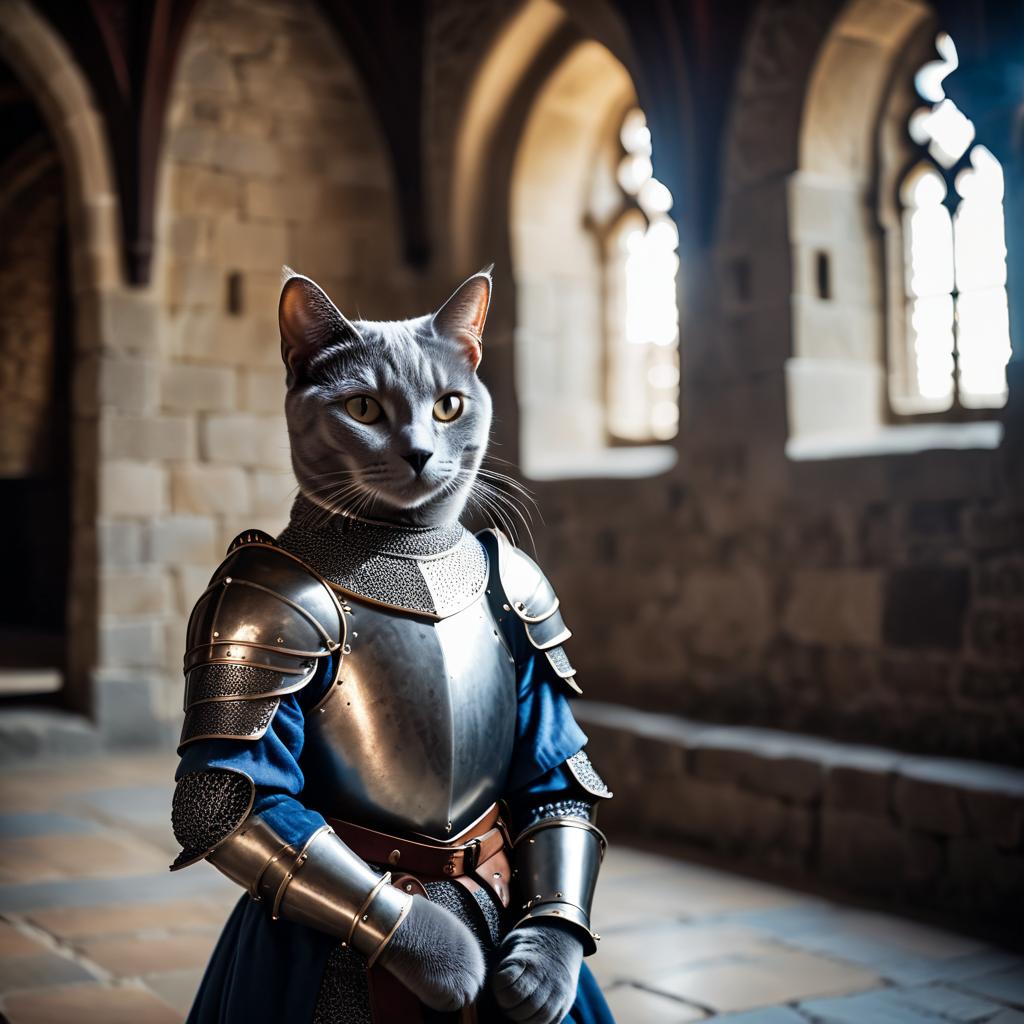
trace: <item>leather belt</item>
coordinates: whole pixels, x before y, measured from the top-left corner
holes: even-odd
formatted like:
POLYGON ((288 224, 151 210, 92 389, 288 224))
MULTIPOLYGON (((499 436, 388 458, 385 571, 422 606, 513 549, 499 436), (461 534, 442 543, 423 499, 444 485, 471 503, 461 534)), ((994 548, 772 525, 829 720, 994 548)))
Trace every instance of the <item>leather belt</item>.
POLYGON ((482 884, 496 895, 504 906, 508 906, 510 869, 508 853, 511 847, 506 827, 500 817, 498 804, 494 804, 474 823, 450 840, 442 842, 423 837, 415 839, 391 835, 339 819, 327 817, 326 821, 349 847, 365 860, 403 872, 402 879, 408 874, 418 881, 454 880, 471 890, 482 884))

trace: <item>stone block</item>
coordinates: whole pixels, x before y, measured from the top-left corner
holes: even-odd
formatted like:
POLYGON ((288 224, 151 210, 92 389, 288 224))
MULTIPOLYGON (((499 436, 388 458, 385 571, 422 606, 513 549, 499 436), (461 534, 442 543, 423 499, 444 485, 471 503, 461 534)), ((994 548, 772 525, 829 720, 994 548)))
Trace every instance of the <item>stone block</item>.
POLYGON ((820 817, 819 858, 820 868, 825 878, 857 891, 868 891, 881 895, 899 895, 905 884, 907 850, 906 835, 890 821, 850 811, 839 811, 825 806, 820 817))
POLYGON ((202 436, 202 450, 204 459, 213 462, 264 469, 279 468, 283 470, 290 467, 290 446, 283 416, 260 416, 252 414, 234 414, 230 415, 211 415, 206 419, 202 436))
POLYGON ((897 647, 945 649, 955 650, 962 645, 965 615, 969 597, 970 580, 967 568, 939 566, 914 566, 894 570, 888 575, 885 585, 883 635, 885 643, 897 647))
POLYGON ((251 507, 249 477, 242 467, 204 463, 192 463, 187 465, 177 466, 171 470, 171 507, 175 513, 202 516, 243 514, 251 507))
POLYGON ((966 831, 966 821, 957 788, 941 781, 901 774, 895 781, 893 789, 893 803, 896 816, 909 827, 930 833, 951 836, 965 835, 966 831))
POLYGON ((212 263, 177 261, 167 263, 165 274, 167 307, 172 313, 184 308, 198 308, 219 310, 225 305, 226 289, 222 267, 212 263))
POLYGON ((226 218, 240 213, 243 188, 242 179, 235 175, 196 165, 177 164, 172 166, 171 177, 171 201, 175 212, 187 215, 212 216, 216 218, 226 218))
POLYGON ((132 620, 117 619, 101 621, 99 631, 99 648, 101 664, 105 667, 131 668, 136 667, 158 667, 164 659, 164 643, 163 632, 160 622, 154 619, 132 620))
POLYGON ((108 413, 102 416, 100 422, 100 439, 105 458, 116 459, 161 460, 182 460, 194 458, 196 454, 196 425, 192 418, 184 416, 160 415, 137 416, 108 413))
POLYGON ((236 372, 226 368, 184 364, 170 364, 163 368, 160 378, 161 403, 164 409, 173 412, 192 412, 203 411, 226 412, 234 409, 236 398, 236 372))
POLYGON ((966 523, 966 532, 969 543, 980 551, 991 552, 1002 551, 1019 552, 1024 545, 1024 505, 1015 502, 983 503, 969 510, 966 523))
POLYGON ((263 369, 246 368, 240 369, 240 408, 246 411, 270 414, 280 414, 283 409, 286 390, 283 367, 263 369))
POLYGON ((168 322, 169 350, 174 354, 195 363, 212 364, 224 367, 253 366, 280 367, 279 327, 275 320, 228 316, 212 310, 188 309, 168 322))
POLYGON ((159 326, 160 310, 149 295, 143 292, 109 291, 104 293, 100 301, 102 344, 107 351, 157 354, 159 347, 159 326))
POLYGON ((882 603, 882 574, 874 570, 839 569, 829 570, 799 570, 792 575, 790 592, 783 616, 783 627, 788 635, 800 642, 836 645, 877 646, 881 633, 882 603))
POLYGON ((282 470, 251 470, 250 475, 250 489, 253 512, 259 515, 268 515, 287 519, 291 505, 296 493, 296 481, 291 471, 282 470))
POLYGON ((1024 663, 1024 612, 1011 606, 1006 608, 983 608, 974 613, 970 618, 969 630, 971 647, 978 656, 995 663, 1016 668, 1024 663))
POLYGON ((97 561, 100 568, 108 567, 112 568, 138 565, 143 559, 143 527, 142 523, 119 520, 101 520, 96 523, 97 541, 97 561))
POLYGON ((175 586, 175 611, 180 615, 186 616, 190 614, 196 602, 208 585, 216 564, 211 563, 205 566, 190 566, 184 565, 176 566, 173 571, 175 586))
POLYGON ((168 495, 166 469, 153 463, 111 459, 104 460, 99 470, 98 504, 101 517, 127 516, 147 517, 161 514, 167 509, 168 495))
POLYGON ((99 613, 106 615, 138 615, 165 614, 170 608, 171 594, 169 577, 161 567, 148 566, 129 569, 111 569, 101 572, 99 579, 99 613))
POLYGON ((153 360, 127 355, 109 354, 99 358, 98 397, 101 404, 125 413, 143 414, 152 412, 156 409, 159 395, 159 363, 153 360))
POLYGON ((950 840, 947 852, 947 875, 948 899, 957 907, 971 914, 973 919, 986 918, 1005 918, 1008 907, 1019 908, 1024 900, 1024 857, 1018 852, 1013 854, 995 849, 989 842, 970 838, 955 838, 950 840))
POLYGON ((750 565, 728 570, 716 569, 697 569, 687 572, 683 577, 680 617, 688 638, 688 646, 699 656, 711 659, 731 661, 756 657, 763 649, 774 627, 772 602, 768 580, 761 571, 750 565))
POLYGON ((274 224, 224 221, 215 228, 215 251, 220 264, 230 269, 247 270, 279 270, 289 252, 287 231, 283 226, 274 224))
POLYGON ((207 516, 176 515, 156 518, 147 527, 149 556, 152 561, 167 564, 188 564, 214 566, 217 560, 216 527, 214 520, 207 516))
POLYGON ((824 804, 832 809, 853 811, 872 817, 884 819, 888 814, 895 759, 865 764, 842 763, 827 766, 825 778, 824 804))
MULTIPOLYGON (((96 722, 107 747, 151 749, 155 746, 170 746, 171 736, 170 730, 159 714, 157 697, 158 681, 148 673, 123 674, 123 669, 130 666, 128 662, 121 662, 117 669, 101 670, 93 674, 92 685, 94 696, 96 722)), ((163 657, 165 649, 162 630, 157 623, 155 636, 159 636, 159 657, 163 657)))

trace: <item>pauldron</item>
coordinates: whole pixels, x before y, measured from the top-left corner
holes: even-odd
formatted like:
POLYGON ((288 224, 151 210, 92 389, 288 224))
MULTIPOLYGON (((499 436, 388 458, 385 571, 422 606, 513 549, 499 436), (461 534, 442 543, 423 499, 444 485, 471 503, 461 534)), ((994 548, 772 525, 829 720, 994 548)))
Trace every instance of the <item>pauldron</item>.
POLYGON ((561 615, 559 599, 547 577, 527 554, 512 544, 503 532, 495 529, 486 529, 477 534, 489 557, 497 564, 498 576, 505 600, 502 609, 515 615, 523 624, 526 637, 531 645, 545 656, 556 675, 578 694, 583 693, 575 679, 575 672, 562 645, 572 635, 561 615))
POLYGON ((341 604, 326 582, 295 556, 277 547, 271 537, 256 530, 240 534, 194 607, 188 625, 184 670, 186 675, 185 718, 179 749, 200 739, 221 738, 256 740, 265 734, 284 695, 300 691, 313 679, 322 660, 334 656, 338 665, 346 643, 346 620, 341 604))

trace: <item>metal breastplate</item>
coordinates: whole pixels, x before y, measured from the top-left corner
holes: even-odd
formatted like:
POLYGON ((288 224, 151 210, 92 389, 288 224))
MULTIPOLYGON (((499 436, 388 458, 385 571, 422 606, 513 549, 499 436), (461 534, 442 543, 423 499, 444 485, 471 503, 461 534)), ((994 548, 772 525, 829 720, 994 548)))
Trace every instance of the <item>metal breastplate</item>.
POLYGON ((511 760, 517 708, 515 668, 487 601, 489 567, 480 543, 462 528, 443 537, 409 536, 406 532, 347 524, 344 538, 328 532, 337 526, 312 530, 295 529, 296 515, 279 543, 300 555, 332 584, 345 602, 349 636, 337 682, 306 715, 306 737, 301 763, 305 778, 303 802, 322 813, 393 833, 415 832, 443 840, 467 827, 502 794, 511 760))

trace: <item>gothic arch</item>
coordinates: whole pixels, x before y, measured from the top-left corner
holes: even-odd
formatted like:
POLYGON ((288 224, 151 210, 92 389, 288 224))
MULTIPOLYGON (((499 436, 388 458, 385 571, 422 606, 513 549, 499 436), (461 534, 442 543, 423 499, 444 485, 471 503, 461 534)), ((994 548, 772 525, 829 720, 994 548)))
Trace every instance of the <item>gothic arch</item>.
POLYGON ((66 194, 70 283, 73 301, 73 365, 66 371, 73 376, 71 415, 71 530, 67 598, 67 630, 68 652, 64 699, 72 709, 89 713, 93 711, 92 677, 100 656, 98 589, 99 560, 96 522, 99 499, 98 380, 110 322, 108 302, 121 287, 121 257, 115 185, 102 121, 82 73, 61 38, 25 0, 0 0, 0 54, 30 93, 43 116, 60 157, 66 194))

